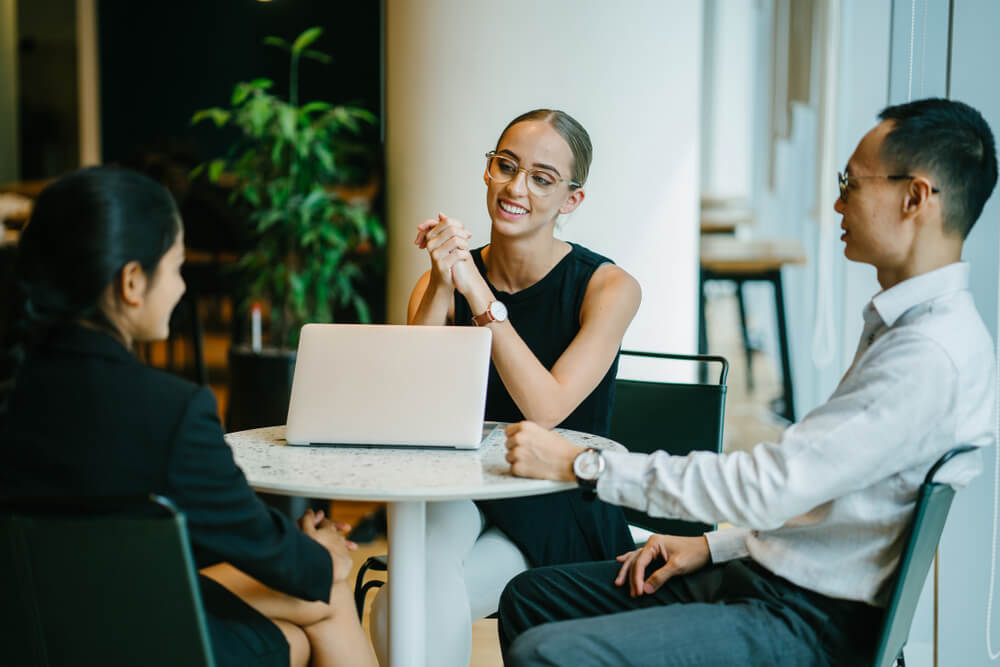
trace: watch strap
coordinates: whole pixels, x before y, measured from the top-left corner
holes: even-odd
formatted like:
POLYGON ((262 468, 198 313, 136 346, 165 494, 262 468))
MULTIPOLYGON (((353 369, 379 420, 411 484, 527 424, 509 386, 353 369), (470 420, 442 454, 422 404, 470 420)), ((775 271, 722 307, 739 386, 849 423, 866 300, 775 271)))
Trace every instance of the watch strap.
MULTIPOLYGON (((598 478, 588 479, 583 478, 574 473, 578 484, 582 492, 582 498, 586 501, 593 501, 596 497, 596 490, 598 478)), ((594 451, 600 455, 600 451, 593 448, 589 448, 580 453, 582 454, 594 451)))
POLYGON ((482 313, 473 317, 472 322, 477 326, 485 326, 491 322, 495 321, 496 319, 493 315, 490 307, 486 307, 488 308, 482 313))

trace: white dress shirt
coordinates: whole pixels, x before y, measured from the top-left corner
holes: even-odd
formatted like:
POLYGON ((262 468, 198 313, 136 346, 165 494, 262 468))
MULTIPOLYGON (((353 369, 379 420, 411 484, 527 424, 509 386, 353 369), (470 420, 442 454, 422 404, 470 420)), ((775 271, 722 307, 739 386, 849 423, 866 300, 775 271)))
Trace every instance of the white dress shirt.
MULTIPOLYGON (((658 452, 652 455, 606 452, 607 466, 596 487, 600 499, 655 515, 712 523, 730 522, 736 527, 706 534, 714 563, 749 556, 769 570, 805 588, 830 596, 884 606, 920 484, 932 464, 946 451, 963 443, 981 447, 993 444, 994 356, 993 342, 976 309, 968 285, 969 265, 957 262, 903 282, 876 295, 864 310, 864 327, 855 359, 829 400, 783 432, 779 442, 758 444, 752 451, 723 454, 696 452, 684 457, 658 452)), ((936 479, 960 487, 982 470, 979 450, 956 458, 941 470, 936 479)))

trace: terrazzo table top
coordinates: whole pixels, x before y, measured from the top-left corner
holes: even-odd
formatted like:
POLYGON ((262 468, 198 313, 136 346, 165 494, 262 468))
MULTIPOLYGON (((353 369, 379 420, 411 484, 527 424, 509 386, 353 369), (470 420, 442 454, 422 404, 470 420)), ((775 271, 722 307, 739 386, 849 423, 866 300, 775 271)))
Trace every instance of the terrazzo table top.
MULTIPOLYGON (((225 439, 232 449, 235 459, 253 488, 263 492, 326 499, 381 501, 486 499, 536 495, 572 489, 576 482, 554 482, 513 477, 506 459, 504 423, 500 423, 478 450, 332 446, 292 446, 285 444, 285 426, 267 427, 226 434, 225 439)), ((555 430, 579 446, 625 451, 623 446, 607 438, 565 429, 555 430)))

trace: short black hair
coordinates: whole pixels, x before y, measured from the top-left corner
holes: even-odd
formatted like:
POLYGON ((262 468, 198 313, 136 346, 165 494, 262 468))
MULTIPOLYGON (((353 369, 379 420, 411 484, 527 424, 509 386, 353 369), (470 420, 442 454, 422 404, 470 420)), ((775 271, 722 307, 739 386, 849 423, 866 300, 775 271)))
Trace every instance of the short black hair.
POLYGON ((997 181, 997 161, 994 137, 988 124, 977 110, 961 102, 939 98, 930 98, 887 107, 878 115, 882 121, 893 121, 893 126, 883 141, 880 157, 896 173, 909 173, 913 170, 924 170, 930 174, 941 194, 944 227, 965 239, 978 218, 997 181))

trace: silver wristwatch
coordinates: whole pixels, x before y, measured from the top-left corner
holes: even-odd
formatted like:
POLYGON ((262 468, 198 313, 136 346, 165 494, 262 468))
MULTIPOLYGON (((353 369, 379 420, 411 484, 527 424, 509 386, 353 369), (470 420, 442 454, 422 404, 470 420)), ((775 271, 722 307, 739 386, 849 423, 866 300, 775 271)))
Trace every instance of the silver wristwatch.
POLYGON ((601 452, 593 448, 588 448, 576 456, 573 462, 573 471, 578 483, 585 493, 585 497, 593 498, 595 494, 598 480, 605 470, 606 462, 601 452))

